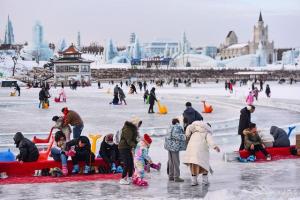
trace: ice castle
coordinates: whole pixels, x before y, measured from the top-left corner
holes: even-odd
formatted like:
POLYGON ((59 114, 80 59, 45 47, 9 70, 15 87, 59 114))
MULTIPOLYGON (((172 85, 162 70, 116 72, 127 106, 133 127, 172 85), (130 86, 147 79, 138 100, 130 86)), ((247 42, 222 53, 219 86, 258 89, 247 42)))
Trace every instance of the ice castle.
POLYGON ((14 36, 12 23, 8 15, 8 19, 5 32, 4 40, 4 44, 10 44, 10 45, 14 44, 14 36))
POLYGON ((30 45, 26 46, 21 50, 20 55, 23 60, 36 60, 37 62, 42 61, 47 61, 51 58, 53 57, 53 51, 50 49, 48 44, 44 40, 44 35, 43 26, 39 23, 41 22, 36 22, 36 23, 33 28, 33 35, 32 42, 30 45))

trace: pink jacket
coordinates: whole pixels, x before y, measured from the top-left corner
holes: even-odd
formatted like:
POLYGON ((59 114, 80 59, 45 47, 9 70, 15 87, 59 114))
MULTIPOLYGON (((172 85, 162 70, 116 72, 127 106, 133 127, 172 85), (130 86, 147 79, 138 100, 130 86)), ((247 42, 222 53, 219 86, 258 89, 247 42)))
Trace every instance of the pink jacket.
POLYGON ((253 92, 250 92, 246 99, 247 106, 248 105, 252 105, 254 101, 254 97, 252 93, 253 92))

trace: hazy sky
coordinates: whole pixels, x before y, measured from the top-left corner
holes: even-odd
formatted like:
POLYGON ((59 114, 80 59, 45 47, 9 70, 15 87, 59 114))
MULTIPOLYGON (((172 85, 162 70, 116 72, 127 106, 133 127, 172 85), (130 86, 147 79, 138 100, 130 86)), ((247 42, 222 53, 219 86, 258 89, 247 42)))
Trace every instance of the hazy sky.
POLYGON ((82 43, 87 44, 94 42, 103 43, 111 38, 117 45, 124 45, 128 43, 130 33, 135 32, 141 42, 147 42, 157 38, 169 38, 177 41, 181 39, 184 30, 193 47, 207 45, 218 45, 223 42, 226 35, 230 30, 234 30, 238 36, 239 42, 246 42, 252 39, 253 25, 257 22, 260 9, 262 12, 264 21, 269 27, 269 39, 274 40, 276 47, 300 47, 300 0, 46 0, 0 0, 0 38, 4 40, 5 25, 9 14, 13 24, 15 37, 16 42, 32 41, 32 27, 37 19, 41 22, 44 28, 44 39, 48 41, 58 43, 62 38, 66 39, 67 43, 76 42, 77 31, 81 32, 82 43))

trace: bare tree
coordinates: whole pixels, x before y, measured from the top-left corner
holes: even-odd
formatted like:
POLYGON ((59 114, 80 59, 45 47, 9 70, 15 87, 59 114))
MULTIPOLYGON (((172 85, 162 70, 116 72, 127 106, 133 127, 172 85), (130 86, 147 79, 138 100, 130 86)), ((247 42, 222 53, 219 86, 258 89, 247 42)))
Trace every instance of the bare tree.
POLYGON ((19 56, 18 52, 16 55, 12 56, 12 58, 14 65, 12 71, 12 76, 14 77, 15 74, 17 61, 19 57, 19 56))

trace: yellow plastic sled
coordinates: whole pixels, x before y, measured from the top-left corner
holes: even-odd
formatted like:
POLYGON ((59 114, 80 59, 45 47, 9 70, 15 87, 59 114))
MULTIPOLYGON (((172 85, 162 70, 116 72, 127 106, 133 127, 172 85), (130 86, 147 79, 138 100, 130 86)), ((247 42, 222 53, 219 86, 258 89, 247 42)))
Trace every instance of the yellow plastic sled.
POLYGON ((161 105, 160 102, 161 101, 157 101, 158 108, 159 112, 159 114, 167 114, 168 112, 168 110, 166 106, 165 105, 161 105))

